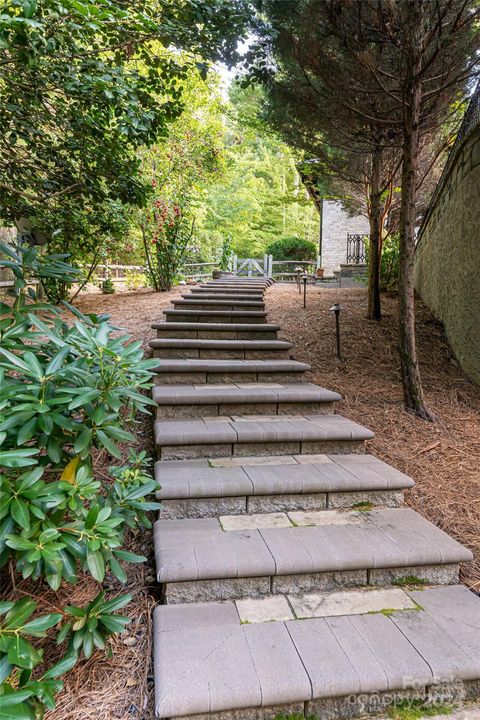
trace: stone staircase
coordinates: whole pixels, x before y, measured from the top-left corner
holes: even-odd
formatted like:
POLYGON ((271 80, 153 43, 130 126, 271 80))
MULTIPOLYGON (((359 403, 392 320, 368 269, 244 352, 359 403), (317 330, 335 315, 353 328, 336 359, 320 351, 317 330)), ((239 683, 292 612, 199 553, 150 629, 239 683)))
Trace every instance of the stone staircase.
POLYGON ((404 504, 404 491, 414 484, 410 478, 365 452, 365 441, 374 437, 372 432, 334 412, 340 395, 302 380, 309 366, 288 358, 291 344, 277 339, 278 326, 267 323, 263 295, 272 281, 234 278, 205 283, 165 312, 166 322, 153 324, 158 337, 150 342, 155 357, 159 358, 153 397, 156 403, 155 440, 158 460, 154 467, 163 509, 154 527, 156 569, 163 602, 154 613, 154 662, 157 717, 226 720, 257 720, 287 716, 328 720, 384 711, 390 703, 411 698, 461 700, 480 694, 480 599, 458 583, 460 563, 471 560, 472 553, 404 504))

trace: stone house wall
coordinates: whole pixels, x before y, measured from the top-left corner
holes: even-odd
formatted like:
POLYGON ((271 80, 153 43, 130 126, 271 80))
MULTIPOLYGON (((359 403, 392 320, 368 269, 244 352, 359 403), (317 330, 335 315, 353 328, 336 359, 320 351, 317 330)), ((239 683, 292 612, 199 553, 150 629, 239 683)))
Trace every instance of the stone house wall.
POLYGON ((347 234, 369 234, 369 223, 367 218, 361 215, 350 216, 339 201, 333 200, 322 200, 322 265, 325 269, 325 275, 329 276, 333 275, 334 270, 340 270, 340 265, 346 263, 347 245, 347 234))
POLYGON ((480 385, 480 125, 466 138, 457 155, 437 201, 423 229, 417 246, 415 266, 415 288, 436 317, 443 322, 448 340, 459 363, 468 377, 480 385))

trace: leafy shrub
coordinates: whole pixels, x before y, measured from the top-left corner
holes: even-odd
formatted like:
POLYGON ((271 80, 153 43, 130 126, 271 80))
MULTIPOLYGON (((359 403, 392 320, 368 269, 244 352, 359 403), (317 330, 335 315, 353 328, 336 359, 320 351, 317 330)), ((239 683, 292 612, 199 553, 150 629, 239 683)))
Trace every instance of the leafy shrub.
POLYGON ((269 244, 264 252, 272 255, 274 260, 315 260, 318 252, 318 249, 315 243, 295 236, 281 238, 269 244))
MULTIPOLYGON (((64 582, 75 583, 81 573, 89 574, 100 583, 108 571, 123 583, 127 576, 120 562, 143 562, 144 558, 123 549, 126 527, 151 527, 147 512, 160 506, 148 499, 158 486, 148 473, 149 458, 130 449, 127 465, 109 468, 110 481, 102 483, 94 477, 92 453, 102 449, 117 459, 123 457, 117 443, 132 443, 135 437, 123 426, 134 421, 137 411, 145 412, 152 401, 140 392, 151 387, 151 369, 157 364, 155 360, 144 360, 140 342, 128 342, 128 336, 118 336, 106 316, 84 315, 64 303, 71 313, 71 324, 66 323, 58 308, 41 302, 28 282, 32 274, 62 277, 68 272, 63 260, 53 256, 42 257, 36 248, 13 248, 0 245, 15 276, 15 299, 12 307, 0 302, 0 467, 0 566, 9 562, 23 578, 44 579, 54 591, 64 582)), ((0 604, 5 620, 0 626, 0 699, 12 716, 29 720, 41 716, 44 707, 53 707, 54 695, 62 685, 57 678, 75 664, 81 652, 88 658, 94 648, 103 648, 107 635, 121 630, 129 619, 109 615, 127 603, 125 596, 106 601, 102 592, 85 608, 64 608, 61 613, 30 619, 36 607, 22 602, 0 604), (66 620, 56 637, 59 643, 69 640, 66 657, 33 681, 30 673, 43 661, 43 648, 33 647, 25 637, 44 638, 62 619, 66 620)))
POLYGON ((399 267, 399 239, 398 235, 391 235, 383 242, 382 255, 380 267, 380 282, 382 290, 391 291, 395 291, 398 289, 399 267))
POLYGON ((128 290, 136 290, 143 287, 147 286, 147 279, 144 273, 133 271, 127 270, 125 274, 125 283, 128 290))
POLYGON ((113 281, 109 278, 107 278, 101 283, 100 288, 103 294, 114 294, 115 292, 115 287, 113 281))
POLYGON ((184 260, 188 245, 193 235, 194 225, 190 223, 179 205, 167 203, 164 199, 157 199, 154 203, 154 207, 141 227, 146 259, 147 277, 150 285, 156 291, 169 291, 178 277, 179 272, 184 260))

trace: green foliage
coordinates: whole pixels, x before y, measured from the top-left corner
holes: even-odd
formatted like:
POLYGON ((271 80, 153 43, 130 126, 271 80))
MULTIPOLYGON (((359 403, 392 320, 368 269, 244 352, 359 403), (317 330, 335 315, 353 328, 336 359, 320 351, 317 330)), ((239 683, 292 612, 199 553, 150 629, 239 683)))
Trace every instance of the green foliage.
POLYGON ((427 717, 433 717, 439 715, 448 715, 452 713, 452 706, 443 704, 433 703, 425 701, 412 699, 399 702, 391 706, 388 711, 388 716, 394 720, 421 720, 427 717))
POLYGON ((230 89, 230 97, 225 120, 226 129, 223 172, 209 188, 198 216, 196 234, 201 246, 208 244, 220 249, 225 238, 232 237, 232 250, 241 257, 257 257, 265 252, 266 245, 283 235, 294 235, 313 239, 318 236, 318 214, 302 186, 296 167, 296 158, 291 150, 273 134, 256 117, 260 110, 262 99, 261 90, 257 87, 244 89, 234 82, 230 89))
POLYGON ((169 290, 178 275, 190 249, 197 249, 195 236, 196 216, 202 214, 201 206, 210 185, 220 175, 222 168, 223 135, 222 108, 216 75, 204 82, 197 71, 192 70, 185 79, 184 96, 186 108, 182 116, 171 125, 168 140, 161 144, 156 144, 142 153, 142 166, 144 174, 152 188, 151 197, 147 205, 138 213, 138 217, 146 259, 148 279, 155 290, 169 290))
POLYGON ((183 112, 185 101, 183 94, 186 77, 193 70, 204 75, 209 61, 235 61, 237 41, 246 33, 247 2, 243 0, 181 0, 119 2, 112 0, 100 3, 89 0, 5 0, 0 17, 0 134, 4 141, 0 147, 0 214, 8 223, 19 217, 27 217, 48 236, 51 251, 69 252, 79 263, 97 250, 99 238, 121 243, 130 206, 143 207, 151 189, 147 179, 140 174, 141 159, 137 150, 167 136, 169 124, 183 112))
MULTIPOLYGON (((0 246, 9 259, 1 263, 13 270, 15 281, 13 306, 1 303, 0 396, 0 537, 0 565, 10 564, 24 579, 43 580, 56 592, 62 582, 75 583, 82 572, 102 583, 108 571, 122 583, 127 580, 123 562, 142 562, 146 559, 123 549, 125 532, 127 528, 152 527, 147 513, 160 505, 149 498, 159 487, 147 471, 151 459, 130 449, 127 464, 109 468, 109 480, 102 483, 94 477, 92 454, 101 449, 119 460, 122 456, 118 443, 132 443, 135 437, 123 426, 153 403, 140 391, 150 389, 151 369, 157 361, 144 359, 140 343, 118 335, 105 316, 85 316, 64 303, 72 314, 69 325, 56 307, 40 302, 30 282, 34 278, 68 279, 71 275, 63 257, 43 256, 37 248, 0 246)), ((0 634, 0 667, 2 671, 1 697, 6 699, 11 717, 41 718, 43 706, 53 707, 55 694, 61 687, 57 677, 72 667, 81 653, 88 658, 95 648, 103 648, 108 635, 121 630, 129 620, 111 614, 128 602, 128 595, 108 602, 101 593, 85 608, 66 607, 61 613, 74 619, 63 624, 56 641, 69 640, 67 653, 59 663, 33 682, 29 673, 44 660, 41 650, 22 636, 42 638, 61 618, 56 614, 29 621, 36 604, 11 603, 3 606, 7 615, 0 634)))
POLYGON ((13 602, 0 602, 0 611, 0 707, 4 718, 19 720, 32 720, 43 717, 45 708, 53 709, 55 705, 54 695, 63 688, 63 683, 59 678, 73 667, 80 658, 81 653, 88 659, 95 648, 105 650, 107 638, 116 632, 121 632, 130 620, 114 613, 130 602, 131 595, 123 595, 106 602, 104 593, 100 592, 85 608, 67 606, 63 611, 32 617, 36 609, 36 602, 28 598, 13 602), (55 627, 56 643, 60 645, 69 640, 65 654, 51 666, 43 669, 42 676, 32 679, 32 673, 40 664, 45 665, 44 648, 32 639, 46 639, 55 627))
POLYGON ((111 278, 108 278, 104 279, 100 286, 100 288, 103 294, 114 294, 115 292, 115 287, 113 282, 111 278))
POLYGON ((221 249, 221 253, 219 261, 219 269, 226 271, 229 267, 229 263, 232 256, 232 238, 228 236, 223 239, 221 249))
POLYGON ((399 238, 398 233, 390 236, 384 241, 383 246, 380 269, 380 282, 382 290, 391 291, 397 291, 398 286, 400 262, 399 243, 399 238))
POLYGON ((146 286, 147 279, 144 273, 133 271, 126 271, 125 276, 125 283, 128 290, 136 290, 146 286))
POLYGON ((317 246, 314 243, 299 237, 282 237, 271 243, 267 246, 265 252, 272 255, 274 260, 315 260, 318 250, 317 246))
POLYGON ((157 291, 166 291, 170 289, 178 275, 186 250, 188 242, 191 240, 193 232, 193 223, 191 227, 179 205, 168 206, 165 201, 157 200, 155 204, 155 208, 147 219, 148 226, 142 226, 142 232, 147 265, 147 277, 152 287, 157 291))

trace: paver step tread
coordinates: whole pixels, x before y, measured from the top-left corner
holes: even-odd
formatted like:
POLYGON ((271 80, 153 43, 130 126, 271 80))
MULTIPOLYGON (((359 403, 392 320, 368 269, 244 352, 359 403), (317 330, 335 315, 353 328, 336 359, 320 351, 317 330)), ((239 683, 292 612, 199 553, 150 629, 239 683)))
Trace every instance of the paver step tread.
POLYGON ((156 420, 154 428, 156 445, 195 445, 217 443, 242 443, 269 442, 276 443, 283 442, 331 440, 367 440, 375 437, 371 431, 339 415, 329 415, 287 416, 244 416, 240 418, 235 416, 173 420, 156 420))
POLYGON ((156 521, 154 528, 155 553, 158 579, 160 583, 191 582, 201 580, 309 574, 453 564, 469 561, 474 557, 470 551, 410 508, 380 508, 366 512, 354 511, 325 511, 309 513, 278 513, 267 515, 156 521))
POLYGON ((149 346, 153 348, 190 348, 235 349, 260 350, 263 349, 284 350, 292 348, 292 343, 282 340, 228 340, 201 338, 157 338, 149 341, 149 346))
POLYGON ((170 359, 159 359, 159 364, 155 371, 158 372, 176 372, 180 373, 191 372, 225 373, 232 372, 236 373, 253 372, 263 373, 276 372, 304 372, 310 370, 311 366, 305 363, 288 359, 246 360, 224 359, 170 359))
POLYGON ((165 718, 288 705, 307 702, 312 709, 323 700, 395 692, 411 686, 419 694, 439 683, 448 681, 451 685, 480 679, 480 599, 462 585, 406 591, 407 598, 417 605, 415 609, 402 609, 387 615, 381 613, 318 617, 312 619, 241 623, 237 604, 230 602, 156 607, 154 615, 154 667, 157 718, 165 718))
POLYGON ((251 307, 259 306, 263 307, 265 303, 263 300, 240 299, 228 298, 224 300, 220 299, 215 299, 197 298, 190 296, 186 298, 172 300, 174 304, 187 305, 223 305, 230 306, 228 305, 253 306, 251 307))
POLYGON ((329 403, 341 401, 339 394, 310 383, 288 383, 284 385, 277 383, 255 383, 212 384, 206 383, 196 385, 167 385, 154 387, 152 394, 154 401, 160 405, 226 404, 233 404, 248 403, 252 404, 263 403, 329 403))
POLYGON ((246 311, 236 310, 203 310, 199 309, 193 310, 184 309, 180 310, 171 309, 167 309, 162 311, 164 315, 179 316, 196 316, 200 315, 206 317, 230 317, 234 318, 239 317, 249 318, 256 317, 266 317, 267 313, 261 310, 250 310, 246 311))
POLYGON ((168 322, 157 322, 152 324, 152 329, 163 331, 182 330, 196 330, 201 331, 205 330, 214 332, 219 331, 259 332, 276 332, 280 330, 280 326, 268 323, 222 323, 168 322))
POLYGON ((155 478, 160 485, 157 497, 162 500, 265 495, 379 491, 405 489, 414 486, 412 479, 370 454, 349 454, 314 456, 303 455, 260 458, 237 458, 233 465, 230 458, 187 460, 155 463, 155 478))

